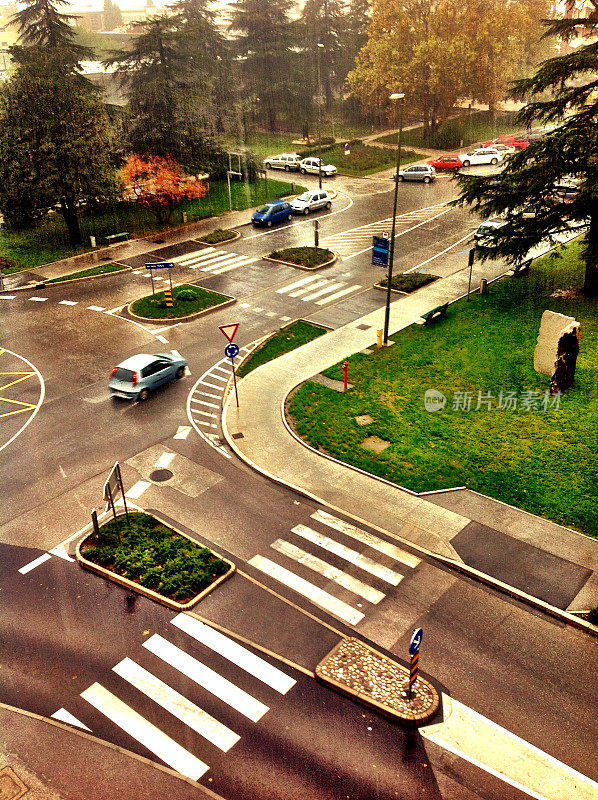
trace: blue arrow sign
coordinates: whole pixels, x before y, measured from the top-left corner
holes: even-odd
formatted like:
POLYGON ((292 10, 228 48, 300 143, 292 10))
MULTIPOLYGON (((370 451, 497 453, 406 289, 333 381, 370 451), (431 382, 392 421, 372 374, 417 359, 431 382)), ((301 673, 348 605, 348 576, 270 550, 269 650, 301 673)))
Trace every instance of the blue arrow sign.
POLYGON ((225 348, 225 355, 231 359, 237 356, 239 352, 239 346, 234 343, 229 343, 225 348))
POLYGON ((413 656, 419 652, 423 636, 423 629, 419 628, 414 631, 412 636, 409 648, 409 653, 413 656))
POLYGON ((171 269, 175 267, 174 262, 157 262, 153 263, 146 263, 145 268, 150 270, 155 269, 171 269))

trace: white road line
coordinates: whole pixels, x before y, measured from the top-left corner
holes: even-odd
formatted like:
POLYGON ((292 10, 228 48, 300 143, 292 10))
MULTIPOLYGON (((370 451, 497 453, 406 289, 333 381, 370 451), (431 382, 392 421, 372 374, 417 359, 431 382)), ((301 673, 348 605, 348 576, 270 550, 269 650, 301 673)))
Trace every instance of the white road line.
POLYGON ((210 373, 208 377, 212 379, 220 380, 226 383, 228 380, 229 375, 225 377, 220 375, 214 374, 213 369, 212 367, 212 371, 210 373))
POLYGON ((193 421, 197 424, 202 425, 209 427, 218 427, 207 421, 196 419, 194 417, 193 421))
POLYGON ((347 535, 352 538, 412 568, 417 567, 420 562, 419 558, 399 548, 392 544, 356 527, 349 523, 337 518, 325 511, 319 509, 311 515, 311 518, 347 535))
POLYGON ((200 404, 210 408, 218 409, 221 407, 217 404, 214 404, 209 402, 192 398, 191 401, 193 403, 200 404))
POLYGON ((194 410, 194 414, 205 416, 209 418, 218 418, 218 415, 211 412, 207 412, 202 410, 194 410))
POLYGON ((48 298, 47 297, 43 297, 33 296, 29 298, 30 301, 37 302, 44 302, 48 300, 48 298))
POLYGON ((0 299, 4 299, 9 300, 15 299, 16 296, 14 295, 0 295, 0 299))
POLYGON ((201 265, 200 268, 203 271, 212 271, 217 274, 220 270, 224 270, 236 266, 240 266, 245 263, 258 260, 257 258, 240 255, 233 253, 227 253, 226 255, 220 256, 211 263, 210 263, 205 266, 201 265), (221 262, 218 264, 215 262, 217 261, 221 262))
POLYGON ((276 290, 276 293, 282 294, 290 291, 306 284, 314 281, 318 279, 317 276, 309 276, 299 280, 281 288, 276 290))
POLYGON ((166 344, 168 343, 168 339, 167 339, 161 335, 156 335, 155 338, 159 341, 164 344, 166 344))
POLYGON ((385 597, 384 593, 372 587, 353 577, 323 560, 307 552, 284 540, 278 539, 270 545, 275 550, 320 574, 374 604, 378 603, 385 597))
POLYGON ((87 307, 87 310, 90 310, 100 312, 104 312, 106 308, 94 305, 92 305, 87 307))
POLYGON ((155 634, 142 645, 148 650, 234 709, 256 723, 269 710, 267 706, 208 667, 159 635, 155 634))
POLYGON ((174 263, 181 263, 199 254, 203 254, 208 255, 216 250, 214 247, 207 247, 200 250, 196 250, 182 255, 171 258, 170 261, 174 263))
POLYGON ((132 499, 138 499, 149 486, 151 486, 151 482, 142 480, 137 481, 125 494, 126 497, 132 499))
POLYGON ((247 562, 267 575, 269 575, 305 597, 321 608, 333 614, 347 623, 355 625, 363 619, 365 615, 332 595, 266 558, 256 555, 247 562))
POLYGON ((67 723, 71 725, 76 726, 84 730, 91 732, 91 729, 80 721, 69 712, 65 709, 62 706, 59 710, 51 714, 51 718, 67 723))
POLYGON ((244 302, 242 303, 241 303, 238 305, 242 308, 249 308, 251 304, 244 302))
POLYGON ((177 432, 172 438, 179 440, 186 440, 191 430, 191 426, 178 426, 177 432))
POLYGON ((307 302, 311 301, 336 289, 345 285, 345 282, 339 282, 335 283, 331 283, 324 288, 311 294, 305 296, 300 299, 307 302))
POLYGON ((422 736, 500 779, 536 800, 595 800, 598 796, 598 783, 585 776, 463 704, 443 694, 444 710, 450 709, 442 723, 425 726, 419 729, 422 736))
POLYGON ((78 301, 62 300, 58 302, 61 304, 69 306, 73 306, 78 304, 78 301))
POLYGON ((45 553, 40 556, 18 570, 18 572, 22 574, 26 574, 34 569, 52 557, 47 553, 45 553))
POLYGON ((109 315, 113 315, 118 312, 120 312, 124 307, 124 305, 120 305, 116 307, 112 309, 105 311, 105 313, 109 315))
POLYGON ((258 258, 239 258, 223 267, 216 269, 211 272, 214 274, 221 274, 230 270, 253 263, 259 260, 258 258))
POLYGON ((81 697, 128 734, 138 741, 172 768, 192 780, 197 780, 210 768, 186 750, 98 683, 94 684, 81 693, 81 697))
POLYGON ((172 624, 184 631, 196 640, 241 668, 281 694, 285 694, 295 685, 296 681, 281 670, 267 662, 228 637, 189 615, 182 613, 171 620, 172 624))
POLYGON ((365 571, 394 586, 398 585, 403 579, 402 575, 363 555, 304 525, 300 524, 292 528, 292 532, 334 554, 365 571))
POLYGON ((289 321, 293 318, 286 316, 281 316, 280 319, 282 321, 289 321))
POLYGON ((361 285, 353 285, 345 289, 341 290, 330 296, 317 301, 316 304, 319 305, 323 305, 339 298, 352 292, 356 291, 361 288, 361 285))
POLYGON ((196 394, 197 394, 215 399, 221 399, 221 395, 215 395, 210 393, 197 391, 196 394))
POLYGON ((320 282, 312 284, 297 290, 289 294, 289 298, 290 297, 294 298, 311 291, 315 289, 330 285, 330 281, 327 279, 322 279, 320 282))
POLYGON ((213 367, 212 370, 219 370, 225 373, 227 377, 228 378, 231 374, 231 370, 230 365, 226 368, 218 364, 213 367))
POLYGON ((154 466, 155 469, 164 469, 168 468, 175 457, 175 453, 168 452, 164 452, 158 459, 155 463, 154 466))
POLYGON ((223 391, 224 387, 222 386, 215 385, 207 382, 203 380, 200 382, 202 386, 206 386, 213 389, 221 391, 223 391))
POLYGON ((135 662, 129 658, 124 658, 120 663, 113 667, 113 671, 178 719, 223 751, 226 752, 239 741, 241 737, 209 714, 135 662))

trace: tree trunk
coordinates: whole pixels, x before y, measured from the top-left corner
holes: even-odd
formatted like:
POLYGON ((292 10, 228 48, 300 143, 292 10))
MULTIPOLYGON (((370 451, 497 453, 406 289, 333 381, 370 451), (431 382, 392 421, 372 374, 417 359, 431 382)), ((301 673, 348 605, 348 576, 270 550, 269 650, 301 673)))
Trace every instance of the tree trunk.
POLYGON ((75 245, 83 243, 83 241, 79 223, 78 215, 75 201, 71 198, 62 197, 60 202, 61 210, 69 235, 70 243, 75 245))
POLYGON ((590 224, 586 242, 584 257, 586 268, 585 272, 584 293, 590 296, 594 297, 598 296, 598 212, 592 214, 590 218, 590 224))

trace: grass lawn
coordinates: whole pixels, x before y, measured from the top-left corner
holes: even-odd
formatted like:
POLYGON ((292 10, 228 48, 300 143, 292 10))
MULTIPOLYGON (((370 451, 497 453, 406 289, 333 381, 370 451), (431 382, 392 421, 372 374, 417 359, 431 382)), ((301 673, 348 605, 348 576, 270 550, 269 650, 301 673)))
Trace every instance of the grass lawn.
POLYGON ((212 553, 209 549, 196 544, 167 527, 148 514, 129 512, 130 527, 122 515, 116 522, 112 520, 100 528, 100 542, 92 536, 88 540, 89 544, 81 549, 81 554, 88 560, 140 585, 178 602, 186 603, 209 586, 229 569, 229 564, 212 553))
POLYGON ((47 284, 61 282, 80 278, 91 277, 97 275, 111 273, 128 269, 123 264, 108 263, 84 270, 44 281, 47 284))
MULTIPOLYGON (((331 163, 335 165, 339 173, 354 176, 362 176, 378 172, 382 170, 396 166, 396 154, 395 150, 366 145, 359 141, 350 141, 350 154, 345 154, 344 143, 339 143, 329 148, 322 148, 322 160, 326 163, 331 163)), ((408 163, 418 160, 421 156, 402 147, 401 152, 401 164, 408 163)), ((319 152, 317 148, 310 148, 310 153, 317 156, 319 152)))
POLYGON ((192 285, 184 284, 172 289, 174 305, 170 308, 166 308, 165 296, 163 291, 141 298, 133 303, 131 307, 132 312, 141 317, 156 319, 174 319, 187 316, 213 307, 229 301, 229 297, 192 285))
MULTIPOLYGON (((455 118, 444 122, 429 140, 424 140, 422 135, 423 127, 419 127, 403 131, 402 144, 420 147, 427 147, 435 149, 452 150, 464 146, 477 142, 495 139, 499 135, 508 134, 520 130, 515 123, 515 113, 499 113, 494 121, 489 111, 472 112, 469 116, 467 110, 461 110, 455 118)), ((397 133, 380 137, 376 140, 384 143, 397 145, 397 133)))
MULTIPOLYGON (((475 295, 450 306, 448 319, 426 327, 414 326, 393 336, 394 347, 351 357, 348 374, 355 388, 341 394, 309 381, 289 400, 289 414, 299 434, 311 444, 334 456, 418 492, 463 485, 562 524, 598 537, 598 301, 576 295, 583 282, 583 268, 579 258, 579 243, 569 245, 562 259, 547 257, 535 263, 526 277, 507 278, 491 285, 487 296, 475 295), (547 309, 577 318, 581 324, 581 344, 574 385, 560 400, 560 407, 541 407, 549 386, 548 378, 533 371, 533 356, 543 310, 547 309), (433 388, 447 397, 445 408, 428 414, 424 406, 424 394, 433 388), (362 440, 373 435, 391 443, 378 455, 361 446, 362 440), (517 409, 497 408, 500 394, 514 393, 517 409), (368 413, 375 419, 370 425, 358 426, 354 417, 368 413), (471 410, 460 410, 456 404, 459 398, 471 398, 471 410), (524 397, 537 402, 538 407, 525 411, 524 397)), ((325 372, 331 377, 342 380, 341 364, 325 372)))
POLYGON ((301 247, 294 247, 272 251, 269 255, 270 258, 278 259, 302 266, 313 268, 321 265, 329 261, 334 255, 332 251, 317 247, 303 246, 301 247))
POLYGON ((281 330, 269 339, 256 351, 250 357, 241 367, 238 371, 239 377, 243 377, 254 369, 282 355, 295 349, 327 332, 325 329, 302 320, 298 320, 281 330))
MULTIPOLYGON (((0 256, 16 261, 15 269, 3 269, 4 274, 38 266, 89 251, 89 235, 95 236, 98 245, 104 245, 106 235, 127 231, 133 237, 140 237, 182 224, 182 212, 186 210, 190 223, 196 218, 219 216, 229 209, 227 182, 209 182, 209 193, 205 197, 183 203, 174 212, 168 226, 158 226, 155 216, 133 204, 125 203, 118 204, 100 214, 81 217, 81 228, 85 244, 80 246, 74 246, 69 243, 65 226, 61 215, 51 214, 33 229, 16 231, 3 227, 0 231, 0 256)), ((263 179, 254 184, 249 184, 231 181, 232 206, 234 210, 248 209, 263 203, 265 199, 265 188, 263 179)), ((290 193, 303 192, 305 187, 268 178, 268 199, 273 199, 290 193)))

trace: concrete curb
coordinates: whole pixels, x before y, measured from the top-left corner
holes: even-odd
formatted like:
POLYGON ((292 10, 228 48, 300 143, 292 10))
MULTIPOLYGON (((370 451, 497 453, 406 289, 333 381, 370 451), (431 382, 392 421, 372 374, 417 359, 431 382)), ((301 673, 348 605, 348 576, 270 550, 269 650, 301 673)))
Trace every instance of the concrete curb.
POLYGON ((230 298, 226 301, 186 316, 174 318, 148 318, 137 315, 131 310, 132 305, 140 299, 140 298, 128 304, 126 308, 127 313, 135 320, 142 322, 158 324, 162 324, 166 322, 174 324, 181 322, 187 322, 201 316, 236 303, 238 299, 225 295, 221 295, 230 298))
MULTIPOLYGON (((34 288, 53 288, 63 285, 109 277, 123 273, 132 271, 133 267, 127 267, 123 265, 122 269, 116 270, 95 275, 85 276, 77 278, 56 280, 52 279, 47 281, 36 283, 34 288)), ((19 287, 20 290, 26 287, 19 287)))

